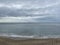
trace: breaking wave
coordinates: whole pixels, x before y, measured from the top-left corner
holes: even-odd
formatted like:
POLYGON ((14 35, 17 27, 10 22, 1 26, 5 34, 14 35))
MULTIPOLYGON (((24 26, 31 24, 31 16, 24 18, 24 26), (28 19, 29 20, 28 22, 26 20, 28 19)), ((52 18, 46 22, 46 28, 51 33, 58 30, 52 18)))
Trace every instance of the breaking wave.
POLYGON ((20 38, 20 40, 29 39, 43 39, 54 38, 60 38, 60 35, 54 35, 42 36, 33 35, 29 36, 22 35, 10 34, 0 34, 0 37, 6 37, 7 38, 19 40, 20 38))

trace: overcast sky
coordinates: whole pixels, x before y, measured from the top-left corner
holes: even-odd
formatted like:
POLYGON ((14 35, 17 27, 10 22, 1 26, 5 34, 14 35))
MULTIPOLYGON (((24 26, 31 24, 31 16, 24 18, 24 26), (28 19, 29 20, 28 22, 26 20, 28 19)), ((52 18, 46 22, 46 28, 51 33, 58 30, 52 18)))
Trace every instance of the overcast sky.
POLYGON ((60 22, 60 0, 0 0, 0 22, 60 22))

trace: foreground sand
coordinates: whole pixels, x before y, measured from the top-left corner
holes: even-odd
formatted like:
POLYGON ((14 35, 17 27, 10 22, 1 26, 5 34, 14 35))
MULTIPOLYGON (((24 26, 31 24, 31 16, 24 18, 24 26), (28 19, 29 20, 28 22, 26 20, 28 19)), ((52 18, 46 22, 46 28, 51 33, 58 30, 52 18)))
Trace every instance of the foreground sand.
POLYGON ((60 39, 33 39, 21 40, 16 40, 5 38, 0 37, 0 45, 60 45, 60 39))

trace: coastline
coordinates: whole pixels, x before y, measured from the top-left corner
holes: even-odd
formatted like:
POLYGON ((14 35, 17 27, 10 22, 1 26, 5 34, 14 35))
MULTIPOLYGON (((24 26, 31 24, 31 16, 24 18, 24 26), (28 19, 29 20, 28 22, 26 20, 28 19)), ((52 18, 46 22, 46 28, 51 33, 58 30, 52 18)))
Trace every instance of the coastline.
POLYGON ((8 38, 0 37, 0 45, 60 45, 60 38, 54 38, 42 39, 32 39, 20 40, 16 40, 8 38))

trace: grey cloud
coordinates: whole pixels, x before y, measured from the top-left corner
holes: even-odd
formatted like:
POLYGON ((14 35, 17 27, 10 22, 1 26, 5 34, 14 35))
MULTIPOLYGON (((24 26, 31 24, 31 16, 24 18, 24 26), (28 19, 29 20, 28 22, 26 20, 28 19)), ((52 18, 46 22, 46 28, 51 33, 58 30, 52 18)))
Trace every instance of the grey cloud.
POLYGON ((0 17, 13 16, 13 17, 26 16, 47 16, 48 14, 48 17, 44 18, 38 18, 36 19, 34 17, 34 20, 36 20, 38 19, 38 21, 56 21, 58 19, 55 19, 58 18, 54 16, 58 15, 59 17, 60 12, 59 14, 60 8, 59 4, 60 6, 60 0, 0 0, 0 13, 0 17), (53 17, 50 17, 51 14, 53 17), (1 6, 2 3, 4 5, 1 6), (54 17, 55 17, 55 18, 54 18, 54 17))

